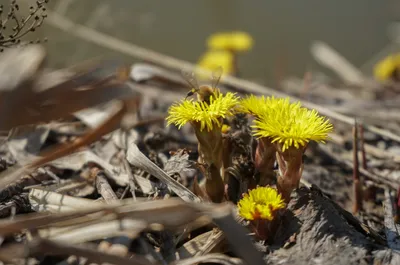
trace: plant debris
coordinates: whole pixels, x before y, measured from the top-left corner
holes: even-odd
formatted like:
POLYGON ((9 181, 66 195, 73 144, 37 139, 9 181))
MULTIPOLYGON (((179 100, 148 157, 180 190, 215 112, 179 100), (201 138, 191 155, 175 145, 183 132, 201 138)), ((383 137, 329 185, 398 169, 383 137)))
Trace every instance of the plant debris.
MULTIPOLYGON (((138 63, 131 66, 112 60, 93 60, 70 68, 54 71, 46 66, 46 50, 38 44, 8 48, 0 55, 0 125, 1 133, 0 159, 0 261, 9 264, 104 264, 197 264, 201 263, 232 264, 400 264, 398 225, 400 179, 399 160, 399 120, 381 117, 379 113, 398 111, 397 97, 387 91, 398 89, 394 84, 378 84, 360 76, 346 75, 340 87, 320 88, 329 85, 314 78, 305 92, 298 80, 287 79, 275 98, 256 98, 261 94, 269 95, 272 90, 232 76, 224 76, 218 71, 212 74, 212 85, 198 84, 193 75, 180 76, 180 70, 158 62, 138 63), (244 113, 239 106, 243 99, 247 100, 244 113), (306 96, 309 101, 290 102, 306 96), (369 93, 360 93, 366 83, 369 93), (286 94, 291 98, 281 99, 280 94, 286 94), (261 127, 264 134, 256 134, 261 127), (375 113, 367 114, 372 107, 375 113), (195 94, 197 99, 187 98, 195 94)), ((327 51, 318 46, 316 52, 327 51)))

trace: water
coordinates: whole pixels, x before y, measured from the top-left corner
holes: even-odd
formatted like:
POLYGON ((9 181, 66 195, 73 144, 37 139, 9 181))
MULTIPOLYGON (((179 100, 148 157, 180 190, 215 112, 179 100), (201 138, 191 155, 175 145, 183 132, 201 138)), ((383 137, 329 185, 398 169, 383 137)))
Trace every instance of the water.
MULTIPOLYGON (((151 0, 143 1, 121 0, 106 1, 88 0, 83 1, 53 0, 52 8, 64 13, 69 17, 80 23, 92 26, 98 30, 153 50, 188 61, 195 62, 205 50, 205 40, 211 33, 227 30, 243 30, 252 35, 256 43, 251 52, 241 55, 239 63, 244 77, 272 84, 276 81, 276 72, 286 75, 302 75, 306 69, 317 69, 317 65, 310 56, 309 47, 312 40, 322 40, 333 47, 357 66, 361 65, 388 43, 387 27, 400 13, 399 5, 393 0, 337 0, 333 1, 311 0, 296 1, 258 0, 247 1, 233 0, 205 0, 201 1, 169 0, 151 0), (59 5, 62 1, 71 2, 68 6, 64 3, 64 7, 59 5)), ((63 36, 48 27, 49 46, 52 51, 57 47, 56 59, 53 59, 54 64, 73 63, 100 54, 113 55, 114 53, 70 37, 63 36)))

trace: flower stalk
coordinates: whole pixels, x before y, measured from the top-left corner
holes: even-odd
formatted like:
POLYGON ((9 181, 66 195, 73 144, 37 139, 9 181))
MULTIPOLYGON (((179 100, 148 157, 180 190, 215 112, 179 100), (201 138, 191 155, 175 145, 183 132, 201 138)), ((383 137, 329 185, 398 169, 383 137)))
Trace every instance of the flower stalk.
POLYGON ((294 189, 298 188, 302 174, 303 168, 304 167, 302 159, 303 153, 303 149, 298 149, 291 147, 282 152, 278 146, 277 159, 279 169, 279 173, 277 181, 277 186, 279 191, 282 195, 285 201, 289 203, 291 193, 294 189))
POLYGON ((198 140, 198 147, 199 157, 198 162, 205 164, 208 166, 205 172, 206 180, 205 186, 206 190, 208 196, 212 202, 222 202, 224 193, 224 183, 223 179, 224 177, 223 154, 223 142, 221 130, 218 126, 214 126, 210 131, 203 131, 199 130, 198 124, 194 123, 194 127, 197 127, 197 129, 195 129, 195 133, 198 140))
POLYGON ((271 185, 274 181, 276 177, 274 171, 274 167, 276 148, 274 144, 272 143, 270 138, 266 137, 262 137, 258 139, 257 146, 255 153, 254 164, 255 162, 255 167, 259 173, 260 177, 259 181, 259 185, 262 186, 271 185))
POLYGON ((229 93, 223 94, 216 91, 209 95, 208 100, 203 100, 194 101, 191 99, 186 99, 181 102, 170 107, 167 119, 168 124, 174 124, 180 128, 186 123, 190 123, 194 130, 198 141, 199 163, 206 165, 204 172, 206 179, 205 187, 207 195, 211 201, 217 203, 222 202, 225 193, 224 178, 223 153, 224 149, 222 132, 223 122, 224 118, 234 115, 238 99, 234 93, 229 93))

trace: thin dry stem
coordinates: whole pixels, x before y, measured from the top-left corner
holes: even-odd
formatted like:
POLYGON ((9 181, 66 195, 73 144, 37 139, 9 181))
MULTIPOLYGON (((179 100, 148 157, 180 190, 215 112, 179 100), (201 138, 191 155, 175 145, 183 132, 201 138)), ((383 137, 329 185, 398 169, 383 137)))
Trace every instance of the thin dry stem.
POLYGON ((356 121, 355 121, 353 129, 353 182, 354 198, 353 213, 358 213, 362 208, 362 184, 360 181, 359 165, 358 152, 358 125, 356 121))

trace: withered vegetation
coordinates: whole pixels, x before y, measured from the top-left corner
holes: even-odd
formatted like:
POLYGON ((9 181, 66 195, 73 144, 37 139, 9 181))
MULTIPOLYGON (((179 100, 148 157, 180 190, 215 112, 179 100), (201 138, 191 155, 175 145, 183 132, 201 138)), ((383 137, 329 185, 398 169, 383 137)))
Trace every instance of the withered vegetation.
MULTIPOLYGON (((117 61, 98 59, 55 71, 46 66, 47 51, 40 45, 33 44, 5 50, 0 57, 0 128, 1 132, 0 161, 0 261, 9 264, 201 264, 396 264, 400 262, 396 215, 398 209, 395 191, 400 186, 398 144, 395 135, 400 133, 399 120, 393 121, 369 110, 373 108, 390 112, 398 109, 398 105, 389 105, 397 88, 394 84, 381 85, 366 79, 364 87, 332 87, 325 92, 310 86, 306 92, 293 80, 284 84, 285 92, 293 98, 303 98, 303 104, 313 106, 331 119, 335 129, 326 145, 310 142, 301 158, 301 182, 286 199, 285 209, 280 209, 261 231, 239 216, 236 204, 249 189, 266 184, 277 185, 275 158, 268 162, 268 174, 263 173, 259 153, 261 147, 250 126, 254 117, 239 113, 223 120, 225 127, 218 132, 225 154, 222 158, 224 182, 222 203, 211 203, 205 187, 207 178, 214 161, 199 158, 204 150, 198 149, 198 139, 192 127, 184 126, 179 130, 173 126, 166 126, 166 113, 172 103, 184 98, 189 90, 179 73, 180 69, 172 69, 162 64, 138 63, 129 67, 117 61), (352 135, 353 120, 349 114, 363 118, 363 122, 352 135), (339 103, 341 114, 331 110, 339 103)), ((234 92, 241 97, 264 87, 238 78, 226 77, 219 82, 221 93, 234 92)))

